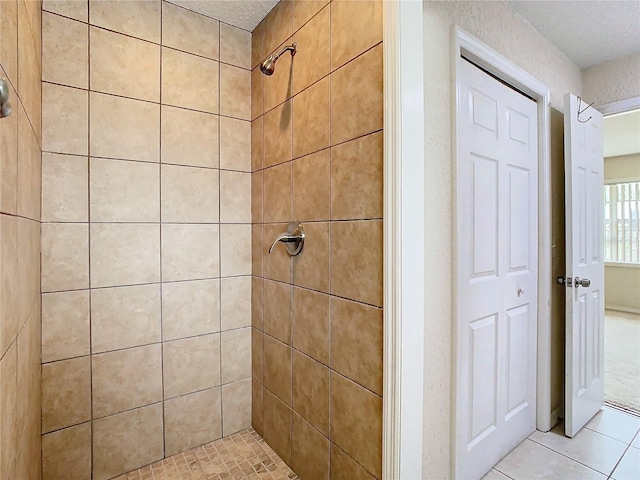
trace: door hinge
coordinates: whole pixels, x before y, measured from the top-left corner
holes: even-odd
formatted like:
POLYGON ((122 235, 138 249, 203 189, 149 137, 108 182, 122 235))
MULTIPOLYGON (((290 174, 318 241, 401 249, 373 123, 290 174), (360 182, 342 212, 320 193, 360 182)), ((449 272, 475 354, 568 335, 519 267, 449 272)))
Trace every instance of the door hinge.
POLYGON ((559 276, 557 277, 556 278, 556 283, 560 285, 565 285, 568 287, 573 287, 573 278, 571 277, 559 276))

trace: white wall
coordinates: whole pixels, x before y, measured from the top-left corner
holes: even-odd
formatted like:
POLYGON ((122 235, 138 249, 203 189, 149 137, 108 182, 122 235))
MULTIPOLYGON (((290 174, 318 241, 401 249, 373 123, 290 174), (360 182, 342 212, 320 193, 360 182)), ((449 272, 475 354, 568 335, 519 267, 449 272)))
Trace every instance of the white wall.
MULTIPOLYGON (((634 267, 606 265, 605 270, 605 308, 640 313, 640 267, 634 267)), ((632 154, 605 158, 604 167, 604 180, 625 180, 634 181, 640 179, 640 154, 632 154)))
POLYGON ((640 53, 627 56, 605 63, 584 69, 582 73, 583 91, 583 98, 590 103, 594 101, 596 107, 602 105, 640 96, 640 53))
POLYGON ((425 403, 424 408, 423 479, 450 478, 451 387, 452 263, 452 168, 451 131, 453 85, 451 76, 452 26, 456 24, 523 68, 552 89, 551 103, 555 108, 562 109, 562 97, 566 91, 581 95, 581 72, 574 64, 505 4, 499 1, 475 2, 437 2, 425 1, 424 6, 425 58, 425 100, 426 104, 425 125, 425 223, 426 227, 425 264, 426 268, 425 293, 425 403))

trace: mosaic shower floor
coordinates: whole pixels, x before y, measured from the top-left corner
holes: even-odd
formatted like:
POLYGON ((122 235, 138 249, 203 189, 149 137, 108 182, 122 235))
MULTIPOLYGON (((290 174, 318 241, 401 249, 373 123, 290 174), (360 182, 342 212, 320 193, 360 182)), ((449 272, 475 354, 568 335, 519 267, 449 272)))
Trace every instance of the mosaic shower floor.
POLYGON ((124 475, 120 476, 113 480, 243 480, 247 479, 292 480, 299 480, 298 476, 289 468, 255 431, 251 428, 176 455, 167 458, 124 475))

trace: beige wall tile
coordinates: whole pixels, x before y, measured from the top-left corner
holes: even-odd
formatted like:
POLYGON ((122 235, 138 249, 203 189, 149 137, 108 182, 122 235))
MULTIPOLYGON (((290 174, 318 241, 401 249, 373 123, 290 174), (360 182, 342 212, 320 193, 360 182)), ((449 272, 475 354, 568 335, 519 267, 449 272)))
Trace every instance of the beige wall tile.
POLYGON ((162 25, 162 41, 163 45, 217 60, 219 58, 221 29, 218 21, 213 19, 167 2, 163 2, 162 9, 163 20, 162 25))
POLYGON ((21 107, 18 110, 18 162, 17 177, 18 181, 17 192, 17 212, 20 216, 40 221, 41 199, 41 153, 37 138, 30 123, 21 107))
POLYGON ((220 221, 223 223, 251 223, 251 173, 227 171, 220 171, 220 221))
POLYGON ((330 219, 331 195, 330 172, 332 158, 330 150, 327 149, 293 161, 293 204, 294 209, 293 218, 299 221, 312 220, 326 220, 330 219))
POLYGON ((298 350, 327 365, 329 364, 329 308, 330 296, 300 288, 294 288, 293 313, 293 346, 298 350))
POLYGON ((221 332, 221 373, 222 383, 229 383, 251 377, 251 327, 225 331, 221 332))
POLYGON ((251 69, 251 33, 247 31, 222 23, 220 25, 220 60, 222 62, 247 69, 251 69))
POLYGON ((356 56, 373 46, 382 41, 382 1, 377 0, 352 2, 352 1, 339 0, 331 5, 331 56, 332 66, 334 70, 356 56))
POLYGON ((43 49, 42 62, 42 80, 85 89, 88 88, 88 25, 52 14, 44 12, 42 16, 43 29, 42 34, 43 49))
POLYGON ((340 145, 331 149, 331 197, 332 219, 361 219, 382 218, 383 214, 383 132, 378 132, 340 145))
MULTIPOLYGON (((0 125, 0 212, 16 214, 17 210, 18 164, 18 148, 16 139, 18 135, 18 114, 4 118, 0 125)), ((0 29, 4 28, 2 23, 6 20, 2 15, 4 14, 3 10, 9 2, 0 2, 0 29)), ((15 98, 18 96, 9 83, 9 92, 10 98, 15 98)), ((4 42, 0 46, 0 54, 3 50, 4 42)), ((0 39, 1 41, 3 32, 0 30, 0 39)), ((0 74, 5 74, 1 68, 0 74)))
MULTIPOLYGON (((252 173, 252 198, 251 202, 252 214, 252 223, 262 223, 263 219, 263 189, 264 181, 263 183, 264 175, 262 171, 252 173)), ((261 275, 258 271, 256 274, 261 275)))
MULTIPOLYGON (((294 267, 294 284, 327 293, 329 292, 330 278, 330 264, 329 260, 330 250, 330 229, 335 228, 329 223, 313 223, 305 223, 305 244, 303 252, 298 256, 294 257, 293 261, 294 267)), ((347 241, 343 236, 341 241, 347 241)), ((366 251, 362 254, 366 257, 366 251)))
POLYGON ((221 402, 221 392, 219 387, 165 401, 164 405, 165 433, 166 438, 165 455, 169 456, 201 445, 222 437, 221 402))
POLYGON ((264 385, 267 389, 278 397, 281 401, 290 407, 292 400, 292 348, 265 334, 264 341, 264 385))
POLYGON ((94 354, 111 350, 122 349, 161 341, 161 303, 160 284, 95 289, 91 290, 91 322, 92 350, 94 354))
POLYGON ((264 153, 263 122, 263 117, 261 117, 252 122, 251 141, 251 158, 252 172, 263 168, 264 160, 264 153))
POLYGON ((375 480, 375 477, 368 472, 333 443, 331 446, 331 480, 375 480))
POLYGON ((382 220, 368 220, 370 221, 347 222, 332 222, 331 233, 331 293, 345 298, 349 298, 373 305, 381 306, 383 278, 382 267, 382 220))
POLYGON ((330 145, 330 78, 325 78, 293 98, 293 159, 326 148, 330 145))
POLYGON ((288 161, 292 158, 292 138, 291 134, 292 122, 292 102, 289 101, 268 112, 264 116, 264 168, 288 161))
POLYGON ((291 344, 291 323, 292 307, 291 307, 293 288, 287 284, 265 280, 264 283, 264 332, 273 336, 287 344, 291 344))
POLYGON ((251 68, 255 68, 258 64, 263 61, 264 51, 264 18, 253 31, 251 35, 251 68))
POLYGON ((269 54, 288 38, 292 35, 293 13, 293 2, 290 0, 283 0, 278 3, 265 19, 265 54, 269 54))
POLYGON ((220 64, 220 114, 240 119, 251 120, 251 74, 248 70, 224 64, 220 64))
POLYGON ((220 168, 247 172, 251 172, 251 122, 225 117, 220 117, 220 168))
POLYGON ((124 35, 94 27, 90 27, 90 86, 91 90, 156 102, 160 100, 160 46, 124 35))
POLYGON ((90 361, 89 357, 81 357, 42 365, 42 430, 45 433, 91 420, 91 380, 90 361))
POLYGON ((255 68, 251 74, 251 118, 254 120, 264 113, 264 88, 265 76, 259 68, 255 68))
POLYGON ((164 343, 163 350, 164 399, 171 398, 220 385, 220 334, 213 334, 173 341, 164 343))
POLYGON ((184 224, 174 225, 164 224, 162 228, 162 281, 191 280, 218 277, 220 272, 219 263, 219 225, 192 225, 184 224))
POLYGON ((15 280, 19 277, 18 259, 19 255, 18 242, 18 218, 6 215, 0 215, 0 336, 0 357, 5 353, 16 337, 19 327, 24 319, 21 304, 24 298, 17 293, 22 285, 15 280))
POLYGON ((43 222, 88 222, 88 162, 87 157, 42 153, 42 209, 41 218, 43 222))
MULTIPOLYGON (((289 50, 283 54, 278 60, 274 71, 272 75, 263 77, 263 83, 264 95, 263 104, 264 112, 266 113, 290 99, 293 94, 293 83, 294 57, 289 50)), ((286 44, 280 45, 275 52, 272 49, 268 54, 277 53, 285 46, 292 44, 292 40, 289 39, 286 44)))
POLYGON ((105 353, 92 356, 92 391, 93 417, 98 418, 158 402, 162 400, 162 356, 160 344, 146 346, 105 353))
POLYGON ((78 291, 42 294, 42 362, 48 362, 86 355, 90 353, 89 295, 88 290, 78 291))
POLYGON ((135 0, 123 2, 118 0, 90 0, 90 24, 95 25, 156 43, 160 43, 160 23, 161 8, 159 0, 135 0))
POLYGON ((245 276, 241 277, 233 277, 221 279, 221 329, 224 330, 251 326, 251 304, 247 300, 251 298, 251 291, 252 281, 250 276, 245 276))
POLYGON ((122 98, 91 92, 91 129, 90 136, 92 156, 155 162, 159 162, 160 126, 160 106, 154 104, 126 98, 122 98))
POLYGON ((264 321, 263 322, 264 315, 264 284, 265 280, 259 277, 253 276, 252 279, 251 304, 251 316, 252 326, 257 328, 263 331, 264 321))
POLYGON ((263 366, 264 364, 263 360, 264 350, 264 334, 259 330, 253 327, 251 335, 252 349, 251 355, 252 365, 252 377, 261 383, 263 380, 263 366))
POLYGON ((251 403, 252 399, 251 395, 251 379, 247 379, 222 386, 222 411, 224 412, 223 421, 223 435, 227 436, 245 429, 251 427, 251 403))
POLYGON ((264 389, 263 406, 263 419, 264 439, 273 449, 283 461, 290 463, 291 451, 291 430, 292 412, 290 408, 273 395, 266 389, 264 389))
POLYGON ((382 53, 382 45, 378 45, 331 75, 331 141, 334 145, 383 128, 383 97, 382 78, 383 74, 382 53))
MULTIPOLYGON (((162 105, 162 124, 161 135, 162 139, 161 154, 162 163, 196 166, 214 168, 218 168, 219 142, 219 117, 214 115, 162 105)), ((224 136, 220 143, 220 155, 228 151, 223 148, 224 136)))
POLYGON ((91 224, 91 288, 159 282, 160 278, 160 225, 146 224, 91 224))
POLYGON ((263 237, 263 231, 264 229, 262 224, 252 224, 252 274, 262 276, 263 274, 263 246, 264 242, 263 237))
POLYGON ((43 478, 49 480, 87 479, 91 477, 91 424, 87 422, 82 424, 47 434, 42 437, 42 460, 43 478))
POLYGON ((330 412, 329 408, 330 392, 330 372, 329 368, 294 350, 293 357, 293 409, 306 420, 325 435, 329 435, 330 412))
POLYGON ((268 249, 277 236, 287 230, 287 224, 264 224, 264 230, 262 250, 263 254, 263 263, 264 277, 289 283, 293 283, 293 259, 288 254, 285 248, 281 245, 277 246, 270 255, 268 249))
POLYGON ((213 223, 218 222, 219 214, 219 174, 217 170, 168 165, 162 165, 162 201, 162 222, 169 222, 213 223))
POLYGON ((251 274, 251 225, 220 225, 220 254, 221 260, 220 271, 220 275, 224 277, 251 274))
POLYGON ((156 404, 93 421, 93 474, 95 480, 107 480, 163 458, 163 411, 162 404, 156 404))
POLYGON ((0 53, 2 60, 2 68, 7 72, 7 78, 17 85, 17 56, 18 50, 17 43, 18 33, 17 35, 18 23, 18 5, 16 0, 0 2, 0 53))
MULTIPOLYGON (((331 57, 330 50, 330 8, 326 7, 294 35, 293 41, 297 43, 298 51, 302 54, 294 58, 294 93, 297 93, 318 80, 329 74, 331 57)), ((303 16, 315 10, 321 4, 327 2, 295 1, 294 6, 294 15, 300 11, 302 4, 308 11, 299 13, 303 16)))
POLYGON ((88 1, 66 0, 43 0, 42 9, 46 11, 55 13, 84 22, 88 22, 88 1))
MULTIPOLYGON (((264 185, 263 189, 264 215, 264 222, 290 222, 292 219, 292 163, 286 163, 281 165, 264 170, 264 185)), ((267 241, 271 238, 266 238, 267 241)))
MULTIPOLYGON (((41 118, 41 91, 42 87, 41 68, 41 30, 39 25, 32 29, 29 14, 35 16, 31 6, 27 7, 28 2, 18 1, 18 75, 17 90, 20 95, 21 102, 27 114, 35 132, 40 132, 41 118)), ((38 21, 40 16, 38 11, 38 21)))
POLYGON ((0 361, 0 413, 2 416, 2 423, 0 423, 0 463, 0 475, 3 478, 15 478, 15 460, 17 453, 17 441, 18 437, 17 422, 17 371, 18 367, 17 362, 17 342, 13 342, 0 361))
POLYGON ((381 478, 382 460, 382 398, 368 391, 336 373, 331 373, 331 427, 332 441, 378 478, 381 478))
POLYGON ((329 0, 294 0, 293 5, 293 27, 294 33, 307 22, 329 2, 329 0))
POLYGON ((160 169, 158 164, 138 162, 90 158, 90 209, 92 222, 156 222, 160 220, 160 169))
POLYGON ((263 386, 254 380, 252 380, 252 395, 251 416, 251 420, 252 428, 254 428, 259 435, 264 436, 263 421, 263 386))
POLYGON ((315 429, 301 417, 295 413, 293 414, 292 435, 292 453, 291 464, 296 473, 302 478, 329 479, 330 455, 330 440, 315 429))
POLYGON ((177 106, 213 113, 218 113, 219 109, 218 98, 219 78, 219 62, 163 47, 162 52, 162 103, 177 106))
POLYGON ((89 269, 88 224, 42 224, 42 292, 89 288, 89 269))
POLYGON ((187 337, 220 332, 220 279, 210 280, 169 283, 163 284, 162 299, 162 318, 163 340, 172 340, 187 337))
POLYGON ((43 82, 42 87, 42 145, 43 151, 84 155, 88 155, 88 92, 76 89, 43 82))
POLYGON ((383 349, 383 321, 381 309, 338 298, 332 298, 331 303, 331 367, 356 382, 377 393, 382 395, 383 349))

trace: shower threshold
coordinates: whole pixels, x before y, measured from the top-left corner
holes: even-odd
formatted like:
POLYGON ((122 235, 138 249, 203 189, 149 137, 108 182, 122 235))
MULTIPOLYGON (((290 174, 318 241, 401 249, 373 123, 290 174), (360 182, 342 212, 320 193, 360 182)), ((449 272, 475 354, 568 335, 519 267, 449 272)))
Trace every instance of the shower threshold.
POLYGON ((118 477, 113 480, 241 480, 250 479, 299 480, 299 478, 267 444, 257 432, 250 428, 181 453, 177 454, 118 477))

